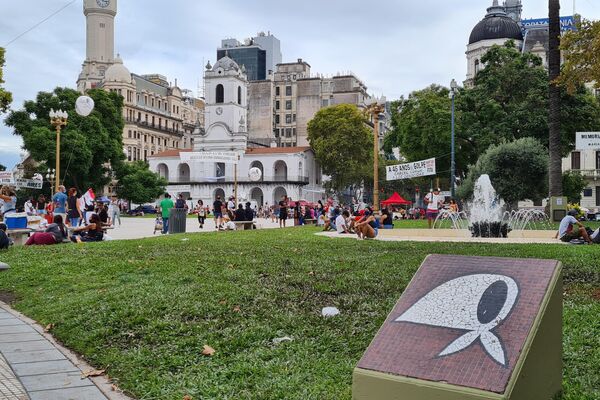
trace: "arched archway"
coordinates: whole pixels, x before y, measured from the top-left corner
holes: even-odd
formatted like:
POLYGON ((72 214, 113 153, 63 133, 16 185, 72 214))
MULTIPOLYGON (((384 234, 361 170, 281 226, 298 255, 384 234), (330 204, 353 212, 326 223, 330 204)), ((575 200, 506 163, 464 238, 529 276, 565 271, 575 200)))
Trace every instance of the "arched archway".
POLYGON ((215 102, 218 103, 224 103, 224 87, 222 84, 218 84, 216 87, 216 95, 215 102))
POLYGON ((190 173, 190 168, 188 164, 187 163, 183 163, 178 165, 178 182, 190 182, 191 178, 190 173))
POLYGON ((264 202, 264 197, 263 192, 260 188, 256 187, 251 190, 250 195, 250 200, 256 201, 256 202, 258 206, 262 206, 264 202))
POLYGON ((285 188, 281 187, 277 187, 273 192, 273 204, 278 204, 281 200, 282 196, 287 196, 287 192, 285 188))
POLYGON ((167 165, 163 163, 162 163, 157 166, 157 173, 162 177, 169 181, 169 169, 167 165))
POLYGON ((285 161, 279 160, 275 162, 273 169, 274 171, 273 176, 275 181, 279 182, 283 182, 287 181, 287 165, 285 161))
POLYGON ((217 200, 217 196, 219 196, 221 201, 224 201, 225 199, 225 191, 221 188, 216 188, 213 194, 213 200, 217 200))
POLYGON ((264 179, 264 169, 263 164, 259 161, 253 161, 250 166, 250 168, 256 168, 260 169, 261 173, 261 177, 259 180, 259 181, 263 181, 264 179))

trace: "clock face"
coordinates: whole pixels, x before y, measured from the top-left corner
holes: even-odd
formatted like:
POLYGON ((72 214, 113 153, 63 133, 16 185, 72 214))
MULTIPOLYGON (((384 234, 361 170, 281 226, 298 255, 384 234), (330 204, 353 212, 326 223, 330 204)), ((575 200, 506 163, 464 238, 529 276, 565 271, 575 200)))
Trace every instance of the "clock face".
POLYGON ((96 0, 97 5, 102 8, 105 8, 109 6, 110 4, 110 0, 96 0))
POLYGON ((221 115, 223 113, 223 109, 221 107, 217 107, 216 109, 216 113, 217 115, 221 115))

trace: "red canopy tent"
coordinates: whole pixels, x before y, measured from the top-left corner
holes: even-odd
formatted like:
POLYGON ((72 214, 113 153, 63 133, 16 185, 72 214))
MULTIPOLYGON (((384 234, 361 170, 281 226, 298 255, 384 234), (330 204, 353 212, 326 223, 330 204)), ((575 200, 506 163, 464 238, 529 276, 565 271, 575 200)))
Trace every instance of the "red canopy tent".
POLYGON ((405 199, 400 195, 396 192, 394 192, 394 193, 391 197, 386 200, 382 201, 381 204, 386 206, 389 205, 409 205, 413 203, 405 199))

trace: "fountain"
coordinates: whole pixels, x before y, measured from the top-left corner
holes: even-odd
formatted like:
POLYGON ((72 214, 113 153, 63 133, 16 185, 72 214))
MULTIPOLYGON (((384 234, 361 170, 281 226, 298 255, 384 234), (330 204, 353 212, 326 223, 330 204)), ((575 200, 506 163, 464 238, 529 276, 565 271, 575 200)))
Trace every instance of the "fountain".
POLYGON ((543 211, 534 209, 527 209, 508 211, 504 211, 504 202, 500 199, 492 185, 489 176, 484 174, 479 177, 474 186, 473 201, 467 204, 468 213, 463 211, 459 212, 444 210, 440 212, 434 224, 434 229, 450 228, 470 231, 472 237, 496 238, 507 238, 510 231, 520 231, 539 228, 541 224, 545 229, 549 224, 549 219, 543 211))

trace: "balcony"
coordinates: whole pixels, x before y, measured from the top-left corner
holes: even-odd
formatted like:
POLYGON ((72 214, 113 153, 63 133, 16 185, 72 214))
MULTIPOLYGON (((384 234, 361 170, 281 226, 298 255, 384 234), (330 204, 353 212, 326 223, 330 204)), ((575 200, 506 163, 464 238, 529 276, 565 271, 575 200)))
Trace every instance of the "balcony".
MULTIPOLYGON (((286 177, 282 176, 276 176, 272 177, 266 176, 258 181, 251 181, 246 175, 239 174, 237 182, 240 184, 250 184, 259 185, 265 183, 288 184, 300 184, 305 185, 309 184, 309 177, 305 176, 290 176, 286 177)), ((218 177, 207 179, 195 180, 191 182, 187 181, 187 177, 184 177, 176 181, 170 181, 169 184, 181 184, 204 183, 222 183, 233 184, 234 182, 233 177, 218 177)))
POLYGON ((572 170, 572 172, 579 172, 584 178, 599 179, 600 179, 600 169, 594 169, 590 170, 572 170))
POLYGON ((164 126, 160 126, 157 124, 152 124, 151 122, 141 121, 143 120, 125 118, 126 123, 134 124, 139 127, 146 129, 152 130, 163 133, 174 134, 179 136, 183 136, 184 131, 178 130, 171 128, 169 129, 164 126))

